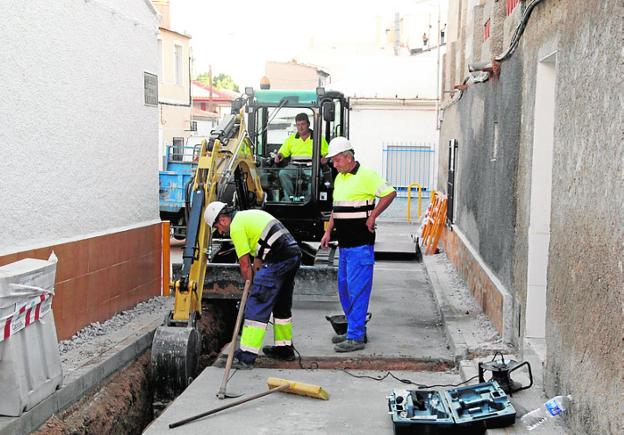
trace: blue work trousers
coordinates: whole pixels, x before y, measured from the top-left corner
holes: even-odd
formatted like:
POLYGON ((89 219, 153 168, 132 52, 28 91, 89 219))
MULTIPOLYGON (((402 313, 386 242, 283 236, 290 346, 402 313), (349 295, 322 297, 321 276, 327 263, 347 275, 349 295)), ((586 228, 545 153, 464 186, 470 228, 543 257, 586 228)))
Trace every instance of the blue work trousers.
MULTIPOLYGON (((275 318, 287 319, 292 317, 292 298, 296 273, 300 266, 301 257, 297 255, 282 261, 264 263, 260 269, 255 273, 244 313, 245 319, 267 324, 272 312, 275 318)), ((253 363, 257 355, 249 352, 238 349, 235 354, 238 359, 247 363, 253 363)))
POLYGON ((296 256, 288 259, 276 262, 264 263, 258 272, 255 273, 250 291, 249 297, 245 309, 245 319, 266 323, 269 321, 272 311, 275 317, 282 318, 291 318, 292 296, 294 288, 294 281, 296 273, 300 265, 300 256, 296 256))
POLYGON ((366 333, 366 319, 372 287, 374 263, 374 245, 363 245, 349 248, 339 248, 338 286, 339 298, 348 323, 347 338, 351 340, 363 341, 366 333))

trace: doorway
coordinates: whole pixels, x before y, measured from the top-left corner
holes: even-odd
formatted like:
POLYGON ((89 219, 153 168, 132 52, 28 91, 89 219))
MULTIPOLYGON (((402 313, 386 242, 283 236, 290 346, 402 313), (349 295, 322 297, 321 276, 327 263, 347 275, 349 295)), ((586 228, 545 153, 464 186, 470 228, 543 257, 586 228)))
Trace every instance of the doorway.
POLYGON ((528 237, 527 298, 525 317, 525 338, 530 340, 537 347, 544 347, 546 314, 547 272, 549 260, 553 152, 554 134, 556 72, 556 52, 541 59, 537 66, 534 118, 530 201, 530 211, 528 237))

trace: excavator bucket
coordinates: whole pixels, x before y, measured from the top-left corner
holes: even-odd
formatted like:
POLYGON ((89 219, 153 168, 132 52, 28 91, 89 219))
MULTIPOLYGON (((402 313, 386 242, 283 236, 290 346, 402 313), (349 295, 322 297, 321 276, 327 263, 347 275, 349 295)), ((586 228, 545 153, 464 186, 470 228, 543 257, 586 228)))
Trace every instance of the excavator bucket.
POLYGON ((201 337, 196 327, 190 327, 168 326, 164 325, 157 328, 153 339, 151 355, 151 368, 154 381, 155 397, 159 399, 169 399, 177 396, 190 384, 197 374, 197 365, 201 351, 201 337))

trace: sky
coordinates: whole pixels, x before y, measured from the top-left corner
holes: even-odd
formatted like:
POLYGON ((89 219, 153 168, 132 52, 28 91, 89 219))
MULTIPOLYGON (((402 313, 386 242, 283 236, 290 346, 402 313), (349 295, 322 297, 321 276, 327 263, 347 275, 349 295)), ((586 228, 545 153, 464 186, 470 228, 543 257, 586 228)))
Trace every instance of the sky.
MULTIPOLYGON (((392 23, 395 12, 435 24, 438 7, 437 0, 394 0, 372 1, 342 0, 317 0, 313 2, 297 2, 281 0, 241 0, 237 2, 188 0, 170 0, 171 29, 190 35, 193 52, 193 71, 194 75, 208 70, 210 64, 214 74, 223 73, 231 75, 241 88, 248 86, 257 86, 264 73, 265 60, 277 61, 302 60, 303 53, 313 51, 317 53, 316 60, 322 62, 324 57, 317 54, 336 47, 351 47, 352 52, 360 47, 376 47, 378 22, 381 37, 385 38, 383 30, 392 23)), ((443 19, 446 13, 446 0, 440 0, 443 19)))

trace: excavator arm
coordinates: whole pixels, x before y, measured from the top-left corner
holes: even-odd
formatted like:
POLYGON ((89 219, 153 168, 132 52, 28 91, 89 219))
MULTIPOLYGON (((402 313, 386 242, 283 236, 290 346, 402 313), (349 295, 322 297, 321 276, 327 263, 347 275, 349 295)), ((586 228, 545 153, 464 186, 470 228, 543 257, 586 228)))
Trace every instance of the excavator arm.
POLYGON ((198 361, 201 351, 201 337, 197 327, 197 319, 201 315, 203 284, 206 276, 208 248, 211 244, 211 229, 206 224, 203 217, 206 206, 216 200, 227 202, 241 210, 261 205, 264 197, 253 154, 253 145, 247 133, 243 109, 238 113, 229 116, 212 132, 208 141, 203 141, 193 182, 186 242, 183 252, 183 263, 180 277, 171 285, 174 292, 174 307, 165 320, 164 324, 155 331, 152 347, 152 370, 158 397, 173 398, 188 386, 196 374, 198 361))

